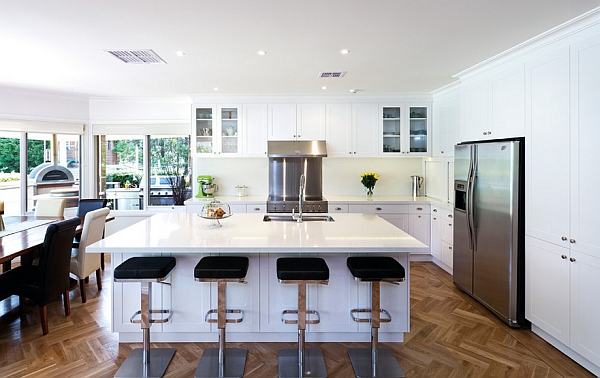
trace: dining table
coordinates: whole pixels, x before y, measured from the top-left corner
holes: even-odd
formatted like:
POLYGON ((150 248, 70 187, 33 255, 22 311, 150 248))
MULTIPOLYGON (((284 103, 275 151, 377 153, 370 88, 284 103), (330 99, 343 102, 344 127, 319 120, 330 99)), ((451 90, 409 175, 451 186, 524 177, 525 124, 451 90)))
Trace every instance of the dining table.
MULTIPOLYGON (((3 272, 11 269, 11 261, 18 257, 21 257, 21 264, 31 264, 34 257, 34 252, 40 249, 43 243, 48 225, 55 222, 66 219, 63 217, 54 217, 44 216, 27 215, 23 216, 3 216, 5 230, 0 231, 0 263, 3 272)), ((81 223, 74 232, 81 233, 83 228, 81 223)), ((82 223, 84 217, 80 217, 82 223)))

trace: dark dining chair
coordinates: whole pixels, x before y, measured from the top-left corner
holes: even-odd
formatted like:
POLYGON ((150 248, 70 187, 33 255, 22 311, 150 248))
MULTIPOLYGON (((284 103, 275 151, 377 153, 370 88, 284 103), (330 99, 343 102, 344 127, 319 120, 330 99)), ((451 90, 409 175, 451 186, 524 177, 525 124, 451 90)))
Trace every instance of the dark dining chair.
POLYGON ((62 294, 66 317, 70 314, 70 304, 69 295, 70 279, 69 275, 72 243, 76 227, 81 223, 78 217, 65 220, 50 224, 47 229, 40 252, 39 265, 21 265, 0 275, 0 299, 13 295, 19 295, 19 303, 21 314, 24 308, 24 298, 28 298, 38 306, 39 310, 43 334, 48 334, 47 303, 62 294))
MULTIPOLYGON (((101 199, 92 198, 88 199, 80 199, 78 206, 77 215, 81 220, 85 217, 88 212, 96 210, 103 208, 107 206, 107 199, 101 199)), ((76 234, 73 243, 73 248, 79 248, 80 238, 81 240, 81 234, 76 234)), ((101 253, 100 256, 101 265, 101 269, 104 270, 105 268, 104 257, 104 253, 101 253)), ((101 236, 104 237, 104 234, 101 236)))

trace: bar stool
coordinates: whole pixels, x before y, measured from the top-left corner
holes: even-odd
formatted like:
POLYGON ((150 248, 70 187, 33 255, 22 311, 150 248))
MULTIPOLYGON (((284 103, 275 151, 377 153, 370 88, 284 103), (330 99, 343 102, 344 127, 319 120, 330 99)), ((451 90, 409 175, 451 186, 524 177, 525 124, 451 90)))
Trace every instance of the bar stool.
POLYGON ((175 348, 150 348, 150 327, 152 323, 164 323, 170 320, 172 313, 168 310, 150 310, 152 291, 152 282, 161 283, 169 277, 176 264, 176 259, 172 257, 134 257, 127 260, 115 268, 113 274, 115 282, 141 282, 141 309, 134 313, 130 319, 131 323, 140 323, 143 331, 143 348, 137 348, 132 351, 113 377, 119 378, 130 377, 153 377, 158 378, 163 376, 175 352, 175 348), (167 318, 151 319, 151 314, 168 314, 167 318), (139 315, 141 320, 134 320, 139 315))
POLYGON ((386 377, 391 378, 406 377, 390 348, 378 348, 378 331, 381 322, 391 322, 391 316, 388 311, 380 308, 380 283, 385 282, 396 284, 405 280, 405 269, 399 262, 391 257, 348 257, 347 265, 355 280, 371 282, 371 299, 372 303, 370 309, 355 309, 351 310, 352 319, 356 322, 371 322, 371 348, 349 348, 348 352, 357 378, 372 377, 386 377), (358 318, 357 313, 371 313, 371 318, 358 318), (385 317, 381 318, 382 313, 385 317))
POLYGON ((194 273, 195 280, 199 282, 216 282, 218 287, 218 309, 210 309, 205 316, 205 321, 209 323, 217 323, 219 332, 218 348, 205 348, 194 375, 195 378, 206 377, 234 377, 238 378, 243 376, 247 352, 247 348, 226 348, 226 340, 225 333, 226 323, 238 323, 244 320, 244 311, 239 309, 226 309, 226 282, 246 283, 245 278, 249 264, 248 257, 224 256, 208 256, 202 258, 195 268, 194 273), (227 319, 227 314, 241 314, 240 318, 233 318, 227 319), (212 314, 217 314, 217 319, 210 318, 212 314))
POLYGON ((321 318, 317 310, 306 310, 306 284, 328 284, 329 276, 329 269, 325 261, 321 258, 277 258, 277 277, 282 284, 298 284, 298 310, 283 310, 282 315, 282 321, 286 324, 298 324, 298 349, 291 348, 279 349, 278 354, 278 374, 280 378, 297 377, 328 377, 322 351, 318 348, 305 348, 305 334, 306 324, 318 324, 321 318), (297 320, 285 319, 287 314, 297 314, 297 320), (306 319, 311 315, 315 315, 317 319, 306 319))

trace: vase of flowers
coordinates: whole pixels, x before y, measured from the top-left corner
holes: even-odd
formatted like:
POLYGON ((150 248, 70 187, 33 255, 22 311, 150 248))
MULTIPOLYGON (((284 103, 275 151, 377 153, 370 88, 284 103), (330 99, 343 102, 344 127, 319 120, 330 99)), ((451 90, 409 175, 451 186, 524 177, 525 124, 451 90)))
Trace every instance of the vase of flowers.
POLYGON ((361 182, 365 188, 367 195, 368 198, 372 198, 373 194, 373 190, 376 183, 379 178, 379 174, 372 172, 367 172, 362 174, 361 175, 361 182))

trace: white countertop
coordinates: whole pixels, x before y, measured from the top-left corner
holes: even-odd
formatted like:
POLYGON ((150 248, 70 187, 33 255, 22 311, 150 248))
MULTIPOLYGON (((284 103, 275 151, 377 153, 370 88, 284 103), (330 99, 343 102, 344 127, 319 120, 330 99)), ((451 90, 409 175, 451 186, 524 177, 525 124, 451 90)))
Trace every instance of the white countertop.
POLYGON ((419 252, 427 249, 426 245, 374 214, 333 214, 334 222, 263 222, 263 214, 237 214, 221 220, 222 228, 208 228, 212 221, 201 218, 196 214, 175 213, 158 213, 87 247, 87 252, 130 253, 149 253, 156 252, 180 254, 185 253, 225 253, 230 252, 251 254, 256 253, 305 253, 400 252, 419 252))
MULTIPOLYGON (((372 200, 368 200, 365 196, 357 196, 324 196, 329 203, 343 203, 366 204, 429 204, 450 209, 453 209, 453 205, 430 197, 423 196, 415 198, 411 196, 391 195, 375 195, 372 200)), ((259 196, 247 196, 243 197, 229 196, 217 196, 214 197, 223 203, 234 204, 265 204, 269 195, 259 196)), ((212 199, 200 198, 195 197, 185 201, 185 205, 203 204, 212 199)))

